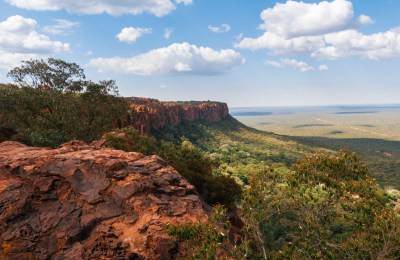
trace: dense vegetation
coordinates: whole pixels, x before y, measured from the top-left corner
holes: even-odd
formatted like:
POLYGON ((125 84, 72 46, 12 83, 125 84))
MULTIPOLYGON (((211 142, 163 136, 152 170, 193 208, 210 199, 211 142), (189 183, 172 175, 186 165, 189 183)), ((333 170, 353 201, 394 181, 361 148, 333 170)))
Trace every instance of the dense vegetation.
POLYGON ((21 67, 16 67, 7 74, 18 84, 14 87, 0 86, 0 128, 12 129, 15 131, 14 139, 33 145, 55 147, 66 141, 76 139, 91 141, 100 137, 106 131, 110 130, 117 124, 120 117, 124 116, 127 110, 127 104, 125 100, 117 97, 118 92, 114 81, 101 81, 97 83, 86 80, 82 69, 76 64, 53 59, 47 61, 37 60, 25 61, 21 67))
POLYGON ((253 254, 267 258, 322 259, 329 258, 362 259, 397 259, 400 255, 400 220, 391 207, 391 201, 373 179, 368 176, 368 169, 366 165, 361 163, 357 155, 346 151, 343 151, 334 156, 318 154, 308 156, 295 165, 291 171, 285 172, 279 169, 269 168, 254 175, 251 179, 251 185, 245 194, 243 201, 243 218, 246 225, 246 237, 252 241, 253 254))
MULTIPOLYGON (((281 136, 252 129, 245 126, 232 117, 228 117, 219 123, 211 123, 202 121, 192 122, 186 122, 177 126, 164 128, 160 131, 153 131, 153 135, 160 140, 167 140, 176 143, 181 143, 185 141, 189 141, 195 146, 219 162, 219 166, 214 169, 217 174, 231 176, 235 178, 239 184, 248 184, 248 177, 256 171, 261 170, 271 165, 284 165, 289 166, 304 156, 317 151, 317 149, 292 141, 284 136, 281 136)), ((328 152, 328 150, 322 150, 328 152)))
POLYGON ((168 162, 192 184, 196 187, 201 197, 208 203, 212 205, 219 203, 229 207, 233 206, 235 201, 240 199, 241 192, 241 188, 233 179, 228 176, 218 175, 213 174, 213 168, 218 167, 218 162, 214 160, 209 156, 192 145, 189 141, 185 141, 179 144, 175 144, 171 142, 163 140, 158 140, 150 136, 143 136, 139 135, 138 131, 132 128, 117 130, 124 135, 114 133, 106 135, 107 146, 127 151, 134 151, 143 153, 147 155, 157 154, 168 162))
MULTIPOLYGON (((322 150, 294 142, 292 138, 259 131, 245 127, 231 117, 219 123, 190 122, 174 127, 170 127, 154 133, 159 139, 165 139, 178 143, 189 141, 198 148, 220 162, 215 171, 219 174, 236 177, 237 181, 245 185, 242 200, 239 204, 241 218, 245 224, 243 232, 244 238, 241 244, 236 245, 237 254, 230 256, 236 258, 245 257, 251 259, 301 259, 341 258, 350 259, 397 259, 400 255, 400 237, 399 206, 400 192, 393 190, 383 190, 369 175, 368 168, 355 153, 344 151, 337 154, 330 150, 322 150)), ((184 226, 175 233, 180 238, 185 237, 180 233, 189 234, 205 226, 184 226)), ((199 237, 193 238, 189 236, 184 243, 202 243, 199 237)), ((198 253, 192 252, 193 258, 198 253)))

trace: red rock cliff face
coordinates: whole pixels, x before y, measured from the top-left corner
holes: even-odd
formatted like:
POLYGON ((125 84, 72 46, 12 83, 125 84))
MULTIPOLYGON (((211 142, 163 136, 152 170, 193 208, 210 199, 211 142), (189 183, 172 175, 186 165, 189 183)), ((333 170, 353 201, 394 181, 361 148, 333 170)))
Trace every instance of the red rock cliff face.
POLYGON ((123 124, 134 126, 136 129, 141 130, 146 133, 149 133, 151 129, 160 129, 166 126, 173 126, 178 124, 185 120, 189 121, 202 120, 210 122, 218 122, 225 118, 229 115, 229 110, 227 104, 216 102, 161 102, 155 99, 139 98, 129 98, 130 106, 131 110, 126 122, 123 124))
POLYGON ((205 206, 201 201, 194 187, 162 159, 157 156, 147 156, 137 153, 131 153, 100 147, 96 144, 88 145, 78 141, 73 141, 57 149, 50 149, 30 147, 16 142, 4 142, 0 144, 0 259, 170 259, 179 253, 179 249, 165 232, 166 223, 177 224, 207 221, 208 217, 203 208, 205 206))

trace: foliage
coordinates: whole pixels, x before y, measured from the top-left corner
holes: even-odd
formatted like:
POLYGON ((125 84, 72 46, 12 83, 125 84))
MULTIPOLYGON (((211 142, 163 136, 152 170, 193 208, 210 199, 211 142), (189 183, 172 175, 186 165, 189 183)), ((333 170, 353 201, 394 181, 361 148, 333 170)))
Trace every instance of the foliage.
POLYGON ((290 165, 305 155, 316 151, 317 150, 304 145, 299 144, 288 139, 283 136, 279 136, 274 134, 255 130, 247 127, 240 123, 232 117, 228 117, 222 121, 217 123, 212 123, 203 121, 189 122, 185 122, 176 126, 170 126, 158 131, 152 132, 159 140, 167 140, 176 143, 183 143, 186 139, 199 149, 206 153, 215 160, 219 161, 219 166, 214 168, 215 175, 233 176, 237 183, 247 185, 249 177, 255 172, 271 165, 290 165))
POLYGON ((66 141, 74 139, 80 139, 86 141, 91 141, 99 137, 106 131, 110 130, 126 112, 128 105, 124 99, 114 96, 118 92, 114 81, 101 81, 97 83, 89 81, 82 81, 85 77, 78 65, 69 63, 59 60, 49 59, 47 63, 41 60, 26 61, 22 67, 13 68, 9 74, 19 86, 10 88, 0 87, 0 112, 2 123, 13 129, 18 133, 14 138, 32 145, 55 147, 66 141))
POLYGON ((82 90, 82 83, 85 79, 84 71, 80 66, 75 63, 69 63, 59 59, 50 58, 46 61, 42 60, 31 60, 23 61, 23 64, 19 67, 13 68, 7 75, 12 78, 17 85, 21 87, 38 88, 48 88, 52 90, 69 91, 75 92, 82 90))
POLYGON ((175 144, 171 142, 163 140, 158 140, 153 137, 147 136, 141 136, 138 131, 132 128, 126 128, 118 131, 126 134, 123 138, 119 138, 114 135, 107 135, 107 146, 128 151, 132 151, 141 152, 148 155, 153 154, 157 154, 168 162, 193 185, 194 185, 202 198, 208 203, 212 205, 219 203, 225 205, 232 205, 236 199, 240 198, 241 192, 241 188, 232 178, 225 176, 217 176, 213 175, 213 167, 217 167, 217 162, 207 155, 199 150, 188 141, 183 142, 180 144, 175 144))
POLYGON ((168 235, 172 236, 182 249, 183 253, 176 258, 179 259, 208 259, 213 260, 215 259, 237 258, 244 255, 239 251, 233 249, 228 239, 229 225, 225 209, 222 206, 218 205, 214 207, 210 220, 206 222, 195 224, 197 223, 191 223, 179 225, 171 225, 167 226, 168 235))
POLYGON ((365 258, 372 259, 397 259, 400 255, 400 221, 393 211, 387 204, 384 193, 372 178, 368 177, 366 165, 362 164, 356 154, 345 151, 341 152, 334 156, 322 154, 309 155, 293 167, 293 171, 286 173, 282 173, 273 168, 269 168, 254 175, 251 179, 251 185, 245 192, 243 198, 243 217, 246 227, 247 240, 252 241, 253 257, 268 258, 287 258, 302 259, 340 258, 355 259, 365 258))

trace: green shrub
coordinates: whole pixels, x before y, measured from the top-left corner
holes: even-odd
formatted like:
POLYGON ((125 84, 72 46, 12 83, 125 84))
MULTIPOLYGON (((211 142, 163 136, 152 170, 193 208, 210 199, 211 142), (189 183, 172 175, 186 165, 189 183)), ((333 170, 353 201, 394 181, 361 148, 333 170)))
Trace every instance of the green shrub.
POLYGON ((258 172, 250 179, 250 187, 244 192, 243 199, 242 214, 245 225, 245 232, 247 239, 251 244, 254 258, 291 259, 323 259, 327 258, 332 259, 340 258, 353 259, 398 259, 400 255, 400 224, 399 219, 387 204, 387 199, 382 191, 373 179, 368 176, 368 169, 360 160, 356 154, 347 151, 343 151, 334 156, 322 154, 317 154, 306 157, 293 167, 293 171, 285 173, 273 168, 258 172))
POLYGON ((128 105, 124 99, 116 96, 117 88, 114 81, 101 81, 97 83, 84 80, 83 70, 75 64, 53 59, 47 61, 39 60, 25 61, 21 67, 16 67, 8 73, 19 86, 7 87, 0 87, 0 108, 1 124, 6 125, 17 132, 15 138, 31 145, 56 147, 62 143, 74 139, 79 139, 89 142, 100 137, 105 132, 111 130, 114 126, 126 113, 128 105))
POLYGON ((201 223, 193 223, 178 225, 167 225, 167 233, 174 238, 176 243, 178 243, 182 252, 181 254, 177 256, 177 259, 211 259, 209 260, 219 259, 240 258, 244 256, 238 249, 231 245, 228 239, 229 227, 229 223, 227 219, 227 215, 225 210, 222 206, 218 205, 214 207, 213 212, 209 221, 201 223))

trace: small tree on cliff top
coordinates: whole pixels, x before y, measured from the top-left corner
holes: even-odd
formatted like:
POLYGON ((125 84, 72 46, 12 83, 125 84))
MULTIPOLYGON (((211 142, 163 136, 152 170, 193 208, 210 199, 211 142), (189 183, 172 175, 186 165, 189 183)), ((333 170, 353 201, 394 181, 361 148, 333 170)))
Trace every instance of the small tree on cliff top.
POLYGON ((49 58, 46 62, 42 59, 38 60, 31 60, 23 61, 21 66, 13 68, 8 74, 7 76, 12 78, 15 83, 22 87, 40 88, 46 87, 50 89, 55 90, 78 92, 82 91, 82 84, 86 77, 85 77, 83 69, 76 63, 69 63, 59 59, 49 58))

